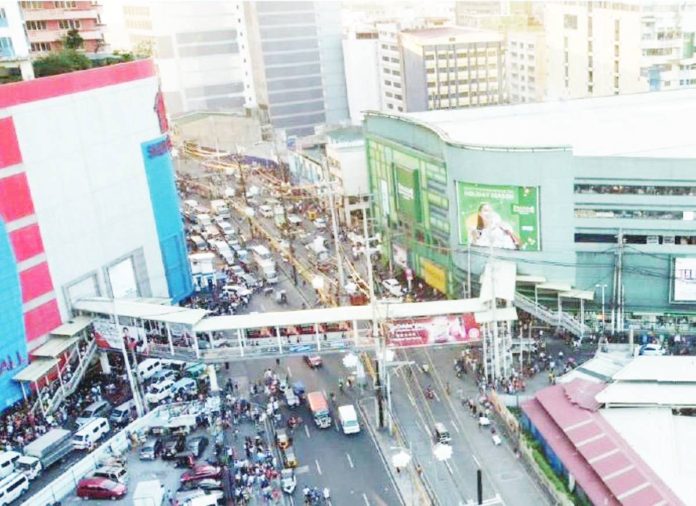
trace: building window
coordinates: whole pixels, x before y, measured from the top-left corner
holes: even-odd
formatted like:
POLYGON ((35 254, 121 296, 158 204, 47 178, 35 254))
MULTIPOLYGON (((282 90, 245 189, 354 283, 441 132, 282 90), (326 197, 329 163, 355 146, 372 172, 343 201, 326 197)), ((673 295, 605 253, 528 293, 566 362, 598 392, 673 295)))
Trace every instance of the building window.
POLYGON ((41 1, 21 1, 20 4, 21 8, 26 10, 30 10, 43 9, 43 2, 41 1))
POLYGON ((573 30, 577 29, 577 16, 573 15, 564 15, 564 28, 567 29, 573 29, 573 30))
POLYGON ((71 19, 67 20, 61 20, 59 21, 59 25, 61 29, 79 29, 80 27, 80 21, 78 20, 74 20, 71 19))
POLYGON ((74 9, 78 6, 76 1, 55 1, 54 4, 55 8, 70 9, 74 9))
POLYGON ((34 52, 41 52, 50 51, 51 48, 49 43, 43 42, 39 43, 32 43, 31 46, 31 51, 34 52))
POLYGON ((46 30, 47 26, 46 21, 27 21, 26 24, 26 28, 31 31, 34 30, 46 30))
POLYGON ((14 57, 14 50, 11 38, 7 37, 0 37, 0 57, 10 57, 8 58, 14 57))

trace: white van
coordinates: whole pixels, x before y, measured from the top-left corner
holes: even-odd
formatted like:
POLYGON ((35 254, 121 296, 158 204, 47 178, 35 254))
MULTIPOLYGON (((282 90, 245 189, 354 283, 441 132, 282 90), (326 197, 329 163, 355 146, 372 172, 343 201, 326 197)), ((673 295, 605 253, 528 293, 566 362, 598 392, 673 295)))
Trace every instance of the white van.
POLYGON ((73 437, 73 447, 79 450, 90 449, 105 435, 109 432, 110 428, 107 418, 96 418, 84 425, 73 437))
POLYGON ((3 478, 12 474, 15 470, 15 464, 17 460, 21 457, 20 453, 12 451, 4 451, 0 453, 0 478, 3 478))
POLYGON ((186 394, 193 395, 197 395, 198 391, 197 385, 196 381, 191 378, 186 377, 179 380, 174 383, 171 388, 173 394, 176 395, 181 391, 186 394))
POLYGON ((147 380, 151 378, 154 374, 162 369, 162 362, 158 359, 147 359, 137 365, 137 370, 138 374, 143 380, 147 380))
POLYGON ((116 425, 126 425, 130 421, 130 417, 131 411, 135 406, 135 402, 131 399, 117 407, 112 411, 109 417, 109 420, 116 425))
POLYGON ((172 387, 174 382, 170 380, 165 380, 165 381, 155 384, 150 387, 149 392, 145 396, 146 401, 152 404, 156 404, 164 400, 169 398, 173 396, 172 387))
POLYGON ((14 473, 9 476, 0 482, 0 506, 5 506, 10 504, 23 494, 26 493, 29 487, 29 481, 25 475, 21 473, 14 473))
POLYGON ((106 415, 109 410, 110 404, 103 400, 95 401, 86 408, 83 411, 80 415, 76 420, 77 426, 82 427, 86 423, 97 417, 106 415))
POLYGON ((205 241, 201 236, 197 235, 192 235, 191 237, 190 235, 190 240, 193 244, 197 250, 206 250, 207 248, 207 244, 205 241))
POLYGON ((259 212, 263 217, 268 218, 272 218, 273 216, 273 210, 270 206, 266 205, 263 205, 259 207, 259 212))
POLYGON ((212 220, 209 214, 197 214, 196 219, 197 223, 203 227, 207 227, 212 225, 212 220))
POLYGON ((339 414, 339 418, 344 434, 354 434, 360 432, 360 426, 358 420, 356 411, 353 405, 351 404, 347 405, 339 406, 338 410, 339 414))

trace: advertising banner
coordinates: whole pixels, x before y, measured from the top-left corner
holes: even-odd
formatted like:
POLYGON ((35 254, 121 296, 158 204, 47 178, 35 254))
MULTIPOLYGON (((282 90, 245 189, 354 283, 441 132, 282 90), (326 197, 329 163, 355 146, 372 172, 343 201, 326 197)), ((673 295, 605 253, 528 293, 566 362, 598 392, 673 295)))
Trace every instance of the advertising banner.
POLYGON ((454 315, 418 318, 393 321, 388 328, 388 344, 399 347, 422 346, 433 344, 448 344, 474 342, 480 340, 480 331, 473 314, 464 314, 460 315, 454 315))
POLYGON ((399 212, 405 215, 409 218, 416 221, 420 221, 419 189, 418 184, 418 171, 409 169, 399 166, 395 166, 394 172, 396 187, 397 207, 399 212))
POLYGON ((427 284, 432 287, 443 293, 447 293, 447 278, 445 270, 436 264, 424 258, 420 258, 421 270, 421 275, 427 284))
POLYGON ((93 327, 97 346, 102 349, 119 350, 123 349, 123 342, 127 343, 128 349, 135 349, 140 353, 146 353, 147 342, 144 329, 132 326, 116 326, 115 324, 107 321, 100 321, 98 320, 93 322, 93 327))
POLYGON ((696 258, 691 258, 679 257, 674 259, 673 301, 678 302, 691 302, 696 301, 696 258))
POLYGON ((537 187, 486 185, 462 182, 456 182, 460 244, 478 246, 529 251, 537 251, 541 250, 539 223, 539 193, 537 187))
POLYGON ((402 246, 393 242, 392 246, 393 254, 393 258, 394 264, 404 269, 408 269, 408 254, 406 249, 402 246))

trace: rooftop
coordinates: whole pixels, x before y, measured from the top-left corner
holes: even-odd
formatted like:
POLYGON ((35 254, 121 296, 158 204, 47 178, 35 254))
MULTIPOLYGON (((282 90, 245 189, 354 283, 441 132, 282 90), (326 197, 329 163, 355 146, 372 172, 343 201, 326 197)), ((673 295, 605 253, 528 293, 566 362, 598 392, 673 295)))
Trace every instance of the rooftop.
POLYGON ((494 149, 521 149, 566 148, 581 156, 602 156, 696 158, 696 144, 693 140, 692 125, 696 112, 696 89, 679 90, 540 103, 408 113, 370 113, 399 118, 425 126, 437 132, 446 142, 467 146, 486 147, 494 149))
POLYGON ((327 136, 331 143, 340 143, 357 142, 363 140, 363 129, 359 126, 349 126, 351 127, 338 128, 327 132, 327 136))
POLYGON ((502 37, 496 32, 467 27, 449 26, 443 26, 441 27, 433 27, 418 29, 403 30, 402 34, 406 35, 414 39, 423 44, 434 44, 439 43, 441 39, 448 39, 455 38, 465 42, 469 40, 496 39, 496 40, 502 37))
POLYGON ((615 382, 639 381, 644 382, 648 381, 652 382, 685 383, 696 383, 696 357, 690 356, 638 356, 622 369, 613 376, 615 382))

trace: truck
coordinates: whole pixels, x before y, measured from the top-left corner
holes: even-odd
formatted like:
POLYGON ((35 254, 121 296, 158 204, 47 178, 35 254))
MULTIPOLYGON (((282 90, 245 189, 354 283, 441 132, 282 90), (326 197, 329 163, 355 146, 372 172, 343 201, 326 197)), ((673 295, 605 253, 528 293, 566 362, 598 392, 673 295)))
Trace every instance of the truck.
POLYGON ((274 284, 278 282, 278 276, 276 270, 276 263, 272 260, 265 260, 257 263, 259 276, 268 284, 274 284))
POLYGON ((355 407, 351 404, 340 406, 338 408, 339 418, 344 435, 360 433, 360 427, 355 407))
POLYGON ((132 506, 162 506, 165 498, 165 492, 164 488, 159 480, 147 480, 145 481, 140 481, 136 486, 132 499, 132 506))
POLYGON ((69 430, 61 429, 53 429, 48 432, 27 445, 24 449, 24 455, 17 460, 16 465, 17 470, 21 472, 30 480, 37 478, 41 472, 63 458, 73 450, 72 438, 72 434, 69 430))
POLYGON ((322 391, 315 391, 307 394, 307 401, 315 423, 318 428, 330 428, 332 424, 328 403, 322 391))
POLYGON ((210 202, 212 211, 218 216, 226 219, 230 219, 230 212, 226 202, 223 200, 213 200, 210 202))

